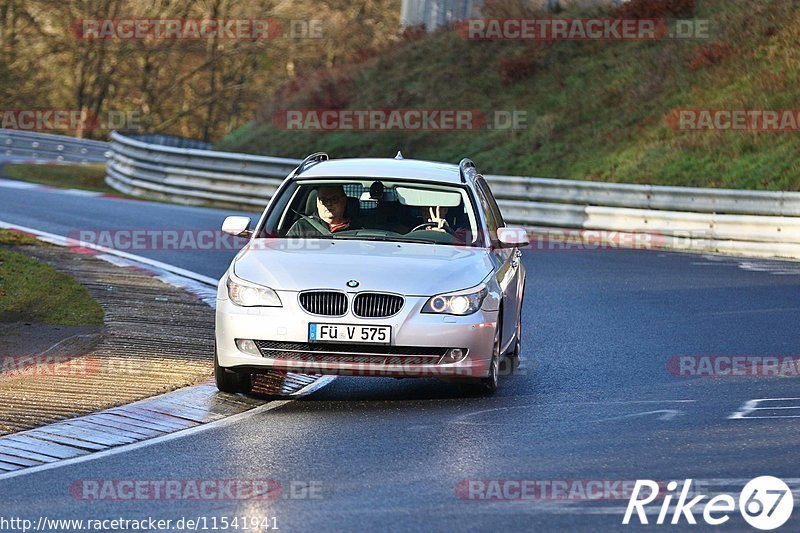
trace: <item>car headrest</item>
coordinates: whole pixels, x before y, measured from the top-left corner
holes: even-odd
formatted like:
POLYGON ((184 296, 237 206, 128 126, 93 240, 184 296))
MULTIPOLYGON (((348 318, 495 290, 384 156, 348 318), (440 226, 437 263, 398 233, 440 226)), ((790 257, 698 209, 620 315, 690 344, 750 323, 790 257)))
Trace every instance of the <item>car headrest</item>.
POLYGON ((307 198, 305 209, 305 214, 308 216, 312 216, 317 214, 317 196, 318 198, 317 190, 311 190, 307 198))
POLYGON ((358 217, 360 212, 360 203, 358 198, 348 197, 347 198, 347 204, 345 213, 347 217, 351 218, 354 217, 358 217))

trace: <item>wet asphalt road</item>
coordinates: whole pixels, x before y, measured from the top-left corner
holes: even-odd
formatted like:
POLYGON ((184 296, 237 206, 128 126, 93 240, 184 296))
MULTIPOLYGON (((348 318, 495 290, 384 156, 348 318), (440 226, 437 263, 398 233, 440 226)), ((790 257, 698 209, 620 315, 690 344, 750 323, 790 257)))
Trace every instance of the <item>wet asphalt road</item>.
MULTIPOLYGON (((670 373, 669 358, 680 355, 800 355, 800 263, 648 251, 525 251, 528 276, 525 302, 523 364, 514 375, 505 377, 497 394, 490 398, 465 398, 458 387, 433 380, 406 380, 339 378, 312 396, 273 408, 274 404, 224 426, 119 454, 0 481, 1 517, 100 518, 153 518, 273 516, 282 531, 343 530, 618 530, 628 500, 612 494, 604 499, 489 501, 479 498, 487 492, 460 490, 472 480, 604 481, 693 479, 708 491, 738 493, 746 481, 760 475, 777 475, 800 489, 800 468, 795 453, 800 435, 800 400, 765 400, 758 405, 790 409, 750 412, 743 418, 729 418, 751 399, 800 398, 798 378, 686 378, 670 373), (284 490, 277 500, 165 501, 85 501, 70 494, 69 486, 79 480, 255 479, 276 479, 284 490), (313 498, 302 489, 311 486, 313 498)), ((60 234, 105 224, 117 228, 217 228, 226 212, 120 200, 81 197, 52 191, 22 191, 0 187, 0 219, 60 234)), ((217 278, 223 272, 233 252, 147 251, 139 253, 217 278)), ((748 526, 737 512, 721 530, 744 530, 748 526)), ((798 530, 797 509, 785 530, 798 530)), ((686 530, 685 522, 667 529, 686 530)))

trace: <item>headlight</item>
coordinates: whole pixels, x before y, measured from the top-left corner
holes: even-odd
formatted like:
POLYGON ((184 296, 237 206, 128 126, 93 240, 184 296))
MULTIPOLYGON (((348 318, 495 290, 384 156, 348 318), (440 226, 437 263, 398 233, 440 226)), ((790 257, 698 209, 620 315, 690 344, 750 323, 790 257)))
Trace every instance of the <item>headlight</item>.
POLYGON ((457 315, 463 316, 475 313, 481 306, 488 293, 487 287, 482 284, 481 286, 460 291, 433 296, 426 303, 421 312, 424 313, 457 315))
POLYGON ((282 307, 280 299, 275 291, 268 287, 256 285, 251 283, 240 280, 233 281, 229 275, 227 282, 227 288, 229 297, 234 304, 246 307, 282 307))

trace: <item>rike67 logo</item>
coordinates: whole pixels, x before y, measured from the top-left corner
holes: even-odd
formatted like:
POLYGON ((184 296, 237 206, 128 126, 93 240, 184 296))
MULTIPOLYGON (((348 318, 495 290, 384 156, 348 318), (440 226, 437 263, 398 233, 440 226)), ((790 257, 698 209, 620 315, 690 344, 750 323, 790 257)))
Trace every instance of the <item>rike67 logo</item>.
POLYGON ((680 524, 685 519, 686 523, 693 525, 697 523, 694 512, 702 513, 702 519, 708 524, 714 526, 723 524, 730 519, 730 514, 737 510, 749 525, 760 530, 773 530, 785 524, 792 514, 794 501, 791 490, 782 480, 771 476, 760 476, 749 481, 744 487, 738 497, 738 507, 735 497, 729 494, 718 494, 710 498, 702 494, 695 496, 692 492, 692 479, 686 479, 678 493, 679 484, 674 481, 667 484, 665 494, 660 494, 660 485, 654 480, 637 480, 630 498, 622 523, 626 525, 630 523, 635 511, 640 524, 649 524, 647 510, 656 511, 652 508, 644 508, 658 499, 662 500, 655 524, 661 525, 668 523, 673 525, 680 524), (677 500, 671 509, 675 495, 677 500))

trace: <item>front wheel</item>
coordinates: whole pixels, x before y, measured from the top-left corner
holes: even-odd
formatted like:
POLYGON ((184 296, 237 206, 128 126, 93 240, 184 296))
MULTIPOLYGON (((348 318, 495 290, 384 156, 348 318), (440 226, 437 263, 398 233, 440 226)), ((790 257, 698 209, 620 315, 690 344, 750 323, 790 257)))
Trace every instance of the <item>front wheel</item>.
POLYGON ((513 359, 519 359, 522 349, 522 330, 521 309, 518 317, 517 324, 515 334, 515 343, 513 348, 507 355, 513 359))
POLYGON ((494 394, 498 388, 499 372, 499 355, 495 354, 490 362, 489 374, 486 378, 482 378, 478 384, 479 392, 488 395, 494 394))
POLYGON ((242 393, 246 394, 252 391, 253 385, 253 375, 249 373, 236 372, 220 366, 215 347, 214 362, 214 372, 216 384, 219 391, 229 393, 242 393))
POLYGON ((478 381, 471 384, 470 389, 475 394, 488 396, 494 394, 498 388, 501 344, 501 322, 498 320, 493 346, 493 350, 492 357, 489 364, 489 372, 487 377, 481 378, 478 381))

